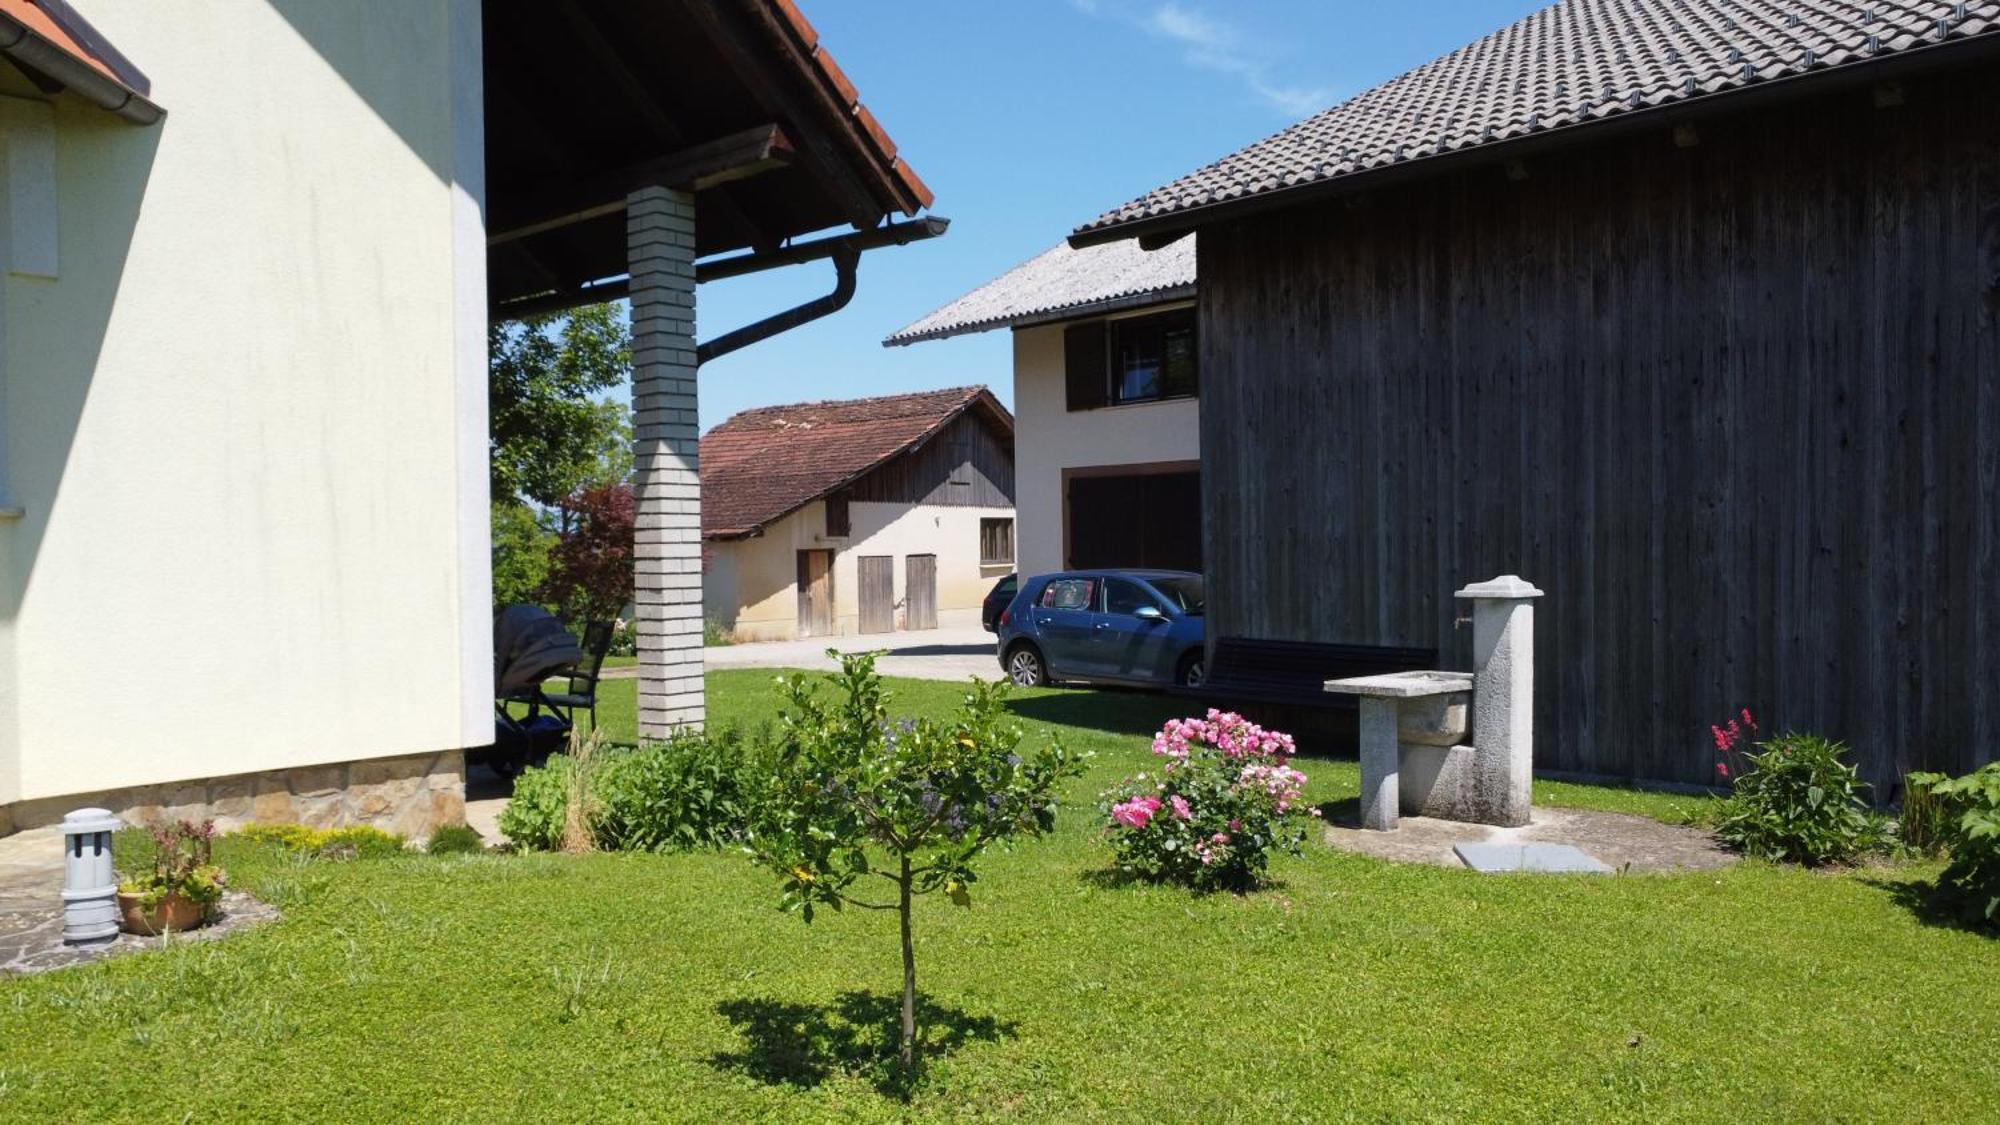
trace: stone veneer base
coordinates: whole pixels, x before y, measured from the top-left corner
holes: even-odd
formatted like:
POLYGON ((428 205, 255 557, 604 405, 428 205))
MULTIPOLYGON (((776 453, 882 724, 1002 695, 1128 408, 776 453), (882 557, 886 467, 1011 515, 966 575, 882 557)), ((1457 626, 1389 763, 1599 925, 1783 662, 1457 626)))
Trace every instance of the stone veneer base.
POLYGON ((250 822, 299 823, 318 828, 369 825, 417 840, 441 825, 465 823, 465 761, 463 751, 452 751, 313 766, 31 800, 0 806, 0 835, 59 822, 71 809, 103 806, 134 826, 156 826, 182 819, 214 818, 221 829, 230 831, 250 822))

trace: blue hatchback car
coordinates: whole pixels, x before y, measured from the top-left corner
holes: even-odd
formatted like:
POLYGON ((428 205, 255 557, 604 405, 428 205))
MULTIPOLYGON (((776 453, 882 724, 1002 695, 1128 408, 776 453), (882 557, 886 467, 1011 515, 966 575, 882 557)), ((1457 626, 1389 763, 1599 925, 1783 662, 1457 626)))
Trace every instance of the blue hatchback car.
POLYGON ((1129 684, 1199 686, 1204 678, 1205 598, 1201 574, 1159 570, 1089 570, 1040 575, 1026 580, 998 621, 998 658, 1009 679, 1019 686, 1038 686, 1069 680, 1129 684))

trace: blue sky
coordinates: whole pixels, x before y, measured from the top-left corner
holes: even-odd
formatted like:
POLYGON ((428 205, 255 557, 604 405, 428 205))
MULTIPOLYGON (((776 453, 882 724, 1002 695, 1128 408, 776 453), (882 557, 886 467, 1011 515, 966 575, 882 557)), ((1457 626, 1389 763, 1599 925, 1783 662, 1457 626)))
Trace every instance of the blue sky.
MULTIPOLYGON (((699 376, 704 430, 742 408, 984 382, 1011 399, 1010 341, 1004 331, 892 349, 879 346, 884 336, 1045 249, 1100 212, 1542 7, 1529 0, 962 0, 913 6, 867 0, 802 0, 801 6, 905 156, 936 192, 935 212, 953 219, 949 234, 934 242, 868 253, 861 261, 857 297, 844 311, 706 365, 699 376)), ((698 333, 705 339, 821 293, 831 286, 832 267, 815 263, 700 288, 698 333)))

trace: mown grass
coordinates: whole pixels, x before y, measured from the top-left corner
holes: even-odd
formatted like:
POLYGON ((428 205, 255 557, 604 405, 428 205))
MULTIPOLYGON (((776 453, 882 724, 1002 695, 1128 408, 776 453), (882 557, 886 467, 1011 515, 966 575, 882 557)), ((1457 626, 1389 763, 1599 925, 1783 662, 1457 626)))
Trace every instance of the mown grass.
MULTIPOLYGON (((420 858, 308 863, 238 846, 223 849, 244 883, 284 906, 284 922, 228 939, 0 984, 0 1118, 80 1120, 849 1120, 998 1118, 1229 1121, 1364 1119, 1994 1120, 2000 1116, 2000 941, 1923 923, 1897 890, 1931 873, 1921 866, 1823 874, 1752 864, 1705 874, 1598 878, 1502 877, 1392 864, 1320 848, 1273 864, 1277 885, 1253 896, 1203 896, 1112 881, 1091 804, 1098 789, 1146 762, 1144 735, 1172 704, 1141 695, 1031 692, 1016 702, 1036 738, 1051 728, 1100 758, 1072 791, 1057 835, 990 858, 970 911, 924 899, 916 921, 920 980, 930 1015, 933 1061, 912 1090, 888 1067, 898 969, 893 915, 827 915, 809 927, 774 910, 770 880, 738 855, 420 858)), ((775 706, 768 672, 711 675, 712 720, 756 721, 775 706)), ((1700 813, 1684 797, 1549 786, 1538 797, 1683 818, 1700 813)), ((1316 801, 1354 795, 1352 766, 1306 761, 1316 801)), ((951 684, 892 683, 905 710, 945 708, 959 695, 951 684)), ((606 710, 607 728, 630 722, 630 700, 606 710)))

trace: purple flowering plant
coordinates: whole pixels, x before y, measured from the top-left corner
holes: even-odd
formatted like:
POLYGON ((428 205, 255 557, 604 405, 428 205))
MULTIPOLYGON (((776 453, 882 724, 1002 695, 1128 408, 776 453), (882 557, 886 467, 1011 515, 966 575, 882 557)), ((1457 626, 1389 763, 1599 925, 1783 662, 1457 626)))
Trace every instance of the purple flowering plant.
POLYGON ((1262 883, 1273 849, 1299 855, 1312 817, 1319 814, 1303 801, 1306 776, 1289 764, 1297 749, 1291 736, 1259 727, 1237 714, 1210 709, 1205 717, 1170 720, 1156 735, 1152 747, 1159 769, 1131 777, 1103 795, 1100 806, 1110 821, 1108 832, 1120 871, 1137 878, 1173 882, 1203 890, 1249 890, 1262 883))

